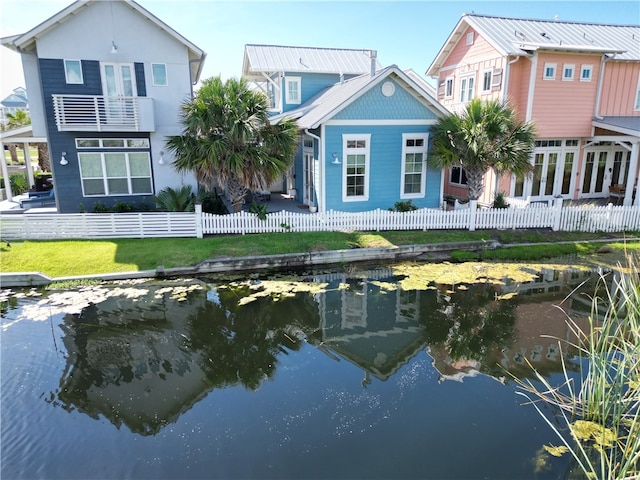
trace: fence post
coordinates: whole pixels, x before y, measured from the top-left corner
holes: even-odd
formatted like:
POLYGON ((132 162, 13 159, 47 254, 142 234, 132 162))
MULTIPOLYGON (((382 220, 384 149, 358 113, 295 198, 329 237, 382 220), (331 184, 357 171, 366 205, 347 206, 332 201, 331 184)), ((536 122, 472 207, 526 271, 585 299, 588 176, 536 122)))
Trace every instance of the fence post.
POLYGON ((562 197, 558 197, 554 199, 554 215, 552 229, 554 231, 559 231, 560 229, 562 213, 563 199, 562 197))
POLYGON ((203 238, 203 225, 202 210, 202 206, 200 203, 196 203, 195 208, 195 215, 196 237, 199 238, 203 238))
POLYGON ((477 200, 473 199, 475 200, 469 200, 469 230, 471 231, 475 231, 476 227, 476 222, 477 204, 477 200))

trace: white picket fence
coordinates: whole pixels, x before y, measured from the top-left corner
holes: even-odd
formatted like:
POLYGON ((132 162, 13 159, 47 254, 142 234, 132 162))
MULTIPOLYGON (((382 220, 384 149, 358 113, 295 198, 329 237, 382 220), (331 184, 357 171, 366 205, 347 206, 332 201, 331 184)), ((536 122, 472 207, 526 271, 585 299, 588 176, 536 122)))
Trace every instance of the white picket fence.
POLYGON ((143 212, 138 213, 100 214, 10 214, 0 215, 0 236, 1 240, 34 239, 62 239, 66 238, 83 239, 118 238, 189 237, 198 237, 195 213, 143 212))
POLYGON ((105 238, 196 237, 218 234, 244 234, 278 232, 363 231, 406 230, 443 230, 514 229, 547 228, 558 231, 611 232, 640 231, 640 207, 630 206, 596 206, 562 207, 562 201, 557 201, 551 206, 543 205, 502 209, 478 208, 472 203, 469 208, 449 211, 434 209, 423 209, 407 212, 394 212, 383 210, 354 213, 332 211, 312 214, 284 211, 268 214, 265 219, 258 218, 254 213, 242 212, 226 215, 217 215, 202 213, 199 205, 195 213, 169 213, 163 212, 108 214, 36 214, 20 215, 10 214, 0 215, 0 239, 5 240, 31 239, 82 238, 92 239, 105 238))

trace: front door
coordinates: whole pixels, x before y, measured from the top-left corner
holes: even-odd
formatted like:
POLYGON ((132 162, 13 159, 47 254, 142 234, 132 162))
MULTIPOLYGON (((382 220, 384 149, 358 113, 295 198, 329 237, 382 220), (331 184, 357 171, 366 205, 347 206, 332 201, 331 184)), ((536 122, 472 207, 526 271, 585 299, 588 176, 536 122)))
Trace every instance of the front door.
POLYGON ((122 121, 133 115, 133 99, 137 94, 136 89, 134 68, 133 64, 125 63, 101 63, 103 93, 105 98, 105 109, 108 122, 122 121))
POLYGON ((542 141, 542 146, 536 149, 533 158, 533 170, 531 175, 522 176, 514 178, 514 188, 511 194, 515 197, 529 198, 535 201, 552 199, 558 196, 565 198, 573 198, 575 171, 577 167, 575 162, 578 152, 578 144, 576 140, 569 140, 563 141, 554 140, 550 141, 542 141))
POLYGON ((581 198, 596 198, 608 195, 608 189, 611 183, 611 179, 612 165, 609 153, 609 149, 598 148, 596 149, 591 149, 585 153, 584 168, 581 185, 582 189, 581 198))
POLYGON ((315 164, 313 152, 313 141, 304 140, 303 155, 303 173, 304 177, 303 194, 303 203, 307 205, 315 205, 315 170, 314 166, 315 164))

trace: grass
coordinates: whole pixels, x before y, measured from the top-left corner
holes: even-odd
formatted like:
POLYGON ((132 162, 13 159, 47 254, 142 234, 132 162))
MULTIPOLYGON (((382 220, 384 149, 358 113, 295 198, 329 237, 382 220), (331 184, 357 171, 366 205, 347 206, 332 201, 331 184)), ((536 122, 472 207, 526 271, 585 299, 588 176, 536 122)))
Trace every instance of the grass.
MULTIPOLYGON (((38 151, 37 147, 30 147, 29 150, 31 161, 34 162, 38 160, 38 151)), ((22 148, 18 148, 17 151, 18 164, 24 165, 24 152, 22 148)), ((8 165, 14 165, 11 158, 11 154, 9 150, 5 150, 5 158, 8 165)))
POLYGON ((640 463, 640 282, 637 261, 631 259, 626 273, 609 282, 604 276, 593 298, 588 327, 583 330, 569 317, 566 323, 576 341, 560 340, 576 348, 579 353, 580 381, 577 386, 567 373, 571 360, 563 357, 564 377, 562 385, 551 385, 544 375, 536 372, 538 383, 516 379, 527 398, 534 397, 553 407, 557 413, 551 421, 534 402, 535 408, 557 435, 563 446, 544 446, 550 454, 558 456, 570 452, 574 460, 573 472, 569 473, 568 478, 576 478, 575 469, 590 479, 625 479, 638 478, 640 463), (557 419, 562 419, 563 427, 558 426, 557 419))
MULTIPOLYGON (((41 272, 52 277, 58 277, 156 269, 159 264, 166 268, 194 266, 206 259, 255 255, 265 255, 359 248, 384 247, 398 245, 440 243, 480 240, 497 240, 503 243, 533 242, 583 241, 607 236, 594 234, 576 234, 555 232, 447 231, 399 231, 395 232, 343 232, 275 233, 270 234, 213 236, 202 239, 186 238, 91 240, 17 241, 8 246, 3 242, 0 252, 1 269, 5 272, 41 272)), ((519 255, 526 253, 529 260, 548 257, 550 252, 558 252, 560 245, 513 248, 484 252, 498 259, 518 259, 519 255)), ((566 251, 587 253, 602 245, 598 244, 579 245, 569 244, 566 251)), ((626 245, 619 244, 618 248, 623 249, 626 245)))

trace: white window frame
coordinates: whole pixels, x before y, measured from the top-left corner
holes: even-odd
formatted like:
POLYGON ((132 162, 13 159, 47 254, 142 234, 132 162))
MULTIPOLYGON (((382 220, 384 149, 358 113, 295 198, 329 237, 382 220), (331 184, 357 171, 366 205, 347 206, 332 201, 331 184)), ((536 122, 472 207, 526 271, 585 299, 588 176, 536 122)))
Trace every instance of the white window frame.
POLYGON ((449 184, 455 186, 464 188, 468 188, 468 183, 462 183, 464 168, 462 165, 454 165, 449 168, 449 184), (454 167, 455 168, 459 168, 460 170, 460 182, 457 182, 453 181, 452 176, 454 167))
POLYGON ((581 65, 580 81, 583 82, 590 82, 592 81, 593 71, 593 65, 581 65), (587 71, 589 72, 588 77, 584 78, 584 72, 588 72, 587 71))
POLYGON ((342 134, 343 146, 343 173, 342 198, 343 202, 354 202, 369 201, 370 171, 370 152, 371 134, 342 134), (347 188, 347 184, 348 176, 347 172, 348 168, 348 155, 365 154, 364 190, 363 195, 348 195, 347 188), (365 147, 348 147, 349 141, 365 141, 365 147))
POLYGON ((158 87, 164 87, 168 86, 168 76, 167 67, 165 63, 151 63, 151 65, 152 85, 158 87), (162 67, 164 71, 164 83, 158 82, 156 80, 156 76, 154 67, 162 67))
POLYGON ((474 41, 474 32, 472 31, 473 32, 468 32, 466 36, 466 45, 468 46, 473 45, 474 41))
POLYGON ((491 68, 483 70, 482 75, 482 93, 489 93, 492 91, 493 75, 493 70, 494 69, 491 68))
POLYGON ((475 79, 476 75, 474 71, 474 73, 469 75, 461 76, 460 81, 460 103, 466 103, 475 97, 475 79))
POLYGON ((555 80, 556 76, 557 67, 557 63, 552 63, 548 62, 544 64, 543 75, 543 80, 555 80), (551 74, 547 73, 549 69, 551 70, 551 74))
POLYGON ((426 193, 427 156, 428 144, 428 133, 402 133, 402 169, 401 174, 400 197, 403 199, 424 198, 426 193), (405 177, 407 175, 406 168, 407 167, 406 160, 407 154, 422 154, 422 169, 420 173, 421 177, 420 182, 420 192, 405 193, 405 188, 406 184, 405 177), (407 146, 408 140, 422 140, 422 146, 407 146))
POLYGON ((301 88, 301 77, 297 76, 284 76, 285 88, 285 104, 301 104, 301 99, 302 95, 301 88), (296 84, 297 88, 297 98, 291 98, 290 84, 296 84))
POLYGON ((452 98, 454 94, 454 76, 450 76, 445 79, 445 98, 452 98))
POLYGON ((65 79, 67 84, 84 84, 82 64, 81 60, 71 59, 64 59, 65 79), (71 64, 78 65, 79 69, 80 77, 80 81, 71 81, 69 73, 70 73, 69 66, 71 64))
POLYGON ((575 64, 564 64, 563 66, 562 79, 564 81, 572 81, 574 80, 575 72, 575 64), (570 75, 566 75, 569 71, 570 75))
POLYGON ((151 162, 150 153, 146 151, 120 151, 116 152, 94 151, 84 151, 78 153, 78 164, 83 195, 88 198, 103 197, 137 196, 144 195, 153 195, 153 176, 151 166, 151 162), (108 177, 107 173, 105 156, 111 153, 124 154, 125 156, 127 175, 126 177, 108 177), (99 155, 101 160, 102 174, 100 177, 84 177, 82 173, 81 157, 84 155, 99 155), (132 177, 129 154, 146 154, 149 165, 149 177, 132 177), (127 185, 128 193, 110 193, 108 179, 121 178, 127 178, 127 185), (105 193, 90 194, 86 194, 84 180, 95 180, 102 179, 105 193), (149 178, 150 192, 132 192, 132 178, 149 178))

